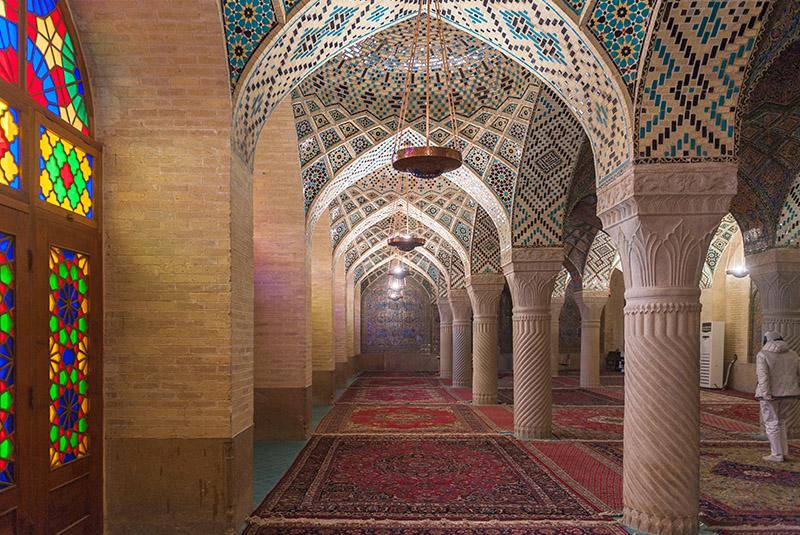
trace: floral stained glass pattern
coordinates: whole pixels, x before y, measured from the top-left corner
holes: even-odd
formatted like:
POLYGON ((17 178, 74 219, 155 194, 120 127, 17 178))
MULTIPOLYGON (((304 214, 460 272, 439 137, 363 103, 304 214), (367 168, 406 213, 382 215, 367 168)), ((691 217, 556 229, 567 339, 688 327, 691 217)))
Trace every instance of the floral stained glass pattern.
POLYGON ((14 237, 0 232, 0 490, 12 485, 15 481, 14 446, 15 414, 14 401, 15 367, 16 352, 15 343, 15 242, 14 237))
POLYGON ((0 99, 0 184, 9 186, 15 189, 20 189, 20 173, 19 169, 20 157, 19 124, 17 111, 0 99))
POLYGON ((53 468, 86 455, 88 451, 87 417, 89 408, 89 400, 87 395, 88 359, 88 322, 89 304, 88 293, 89 259, 87 255, 56 247, 51 247, 49 264, 50 270, 49 283, 50 297, 49 301, 50 355, 50 464, 53 468))
POLYGON ((67 29, 62 12, 56 0, 27 0, 26 77, 29 95, 36 101, 83 133, 88 134, 88 121, 82 77, 78 64, 75 44, 67 29))
POLYGON ((93 157, 51 131, 40 126, 40 199, 49 203, 90 218, 93 216, 93 157))
POLYGON ((16 84, 18 80, 18 58, 19 54, 18 21, 19 17, 17 0, 0 0, 0 78, 12 84, 16 84))

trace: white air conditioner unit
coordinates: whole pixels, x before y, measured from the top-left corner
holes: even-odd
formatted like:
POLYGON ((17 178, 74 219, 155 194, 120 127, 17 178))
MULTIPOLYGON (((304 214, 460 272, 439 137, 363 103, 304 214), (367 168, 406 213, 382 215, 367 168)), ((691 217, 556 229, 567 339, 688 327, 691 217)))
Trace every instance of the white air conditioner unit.
POLYGON ((700 342, 700 387, 707 388, 714 388, 719 389, 723 387, 724 364, 724 350, 725 322, 703 322, 701 325, 700 342))

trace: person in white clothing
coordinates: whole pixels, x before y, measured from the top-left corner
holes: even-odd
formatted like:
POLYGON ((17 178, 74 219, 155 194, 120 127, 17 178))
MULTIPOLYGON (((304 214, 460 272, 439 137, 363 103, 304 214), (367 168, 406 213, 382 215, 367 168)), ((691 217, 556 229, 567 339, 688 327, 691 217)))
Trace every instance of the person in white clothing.
POLYGON ((790 349, 779 333, 771 331, 764 334, 764 345, 761 351, 757 354, 756 367, 758 383, 754 397, 760 400, 761 413, 771 448, 771 454, 762 458, 767 461, 783 462, 788 456, 787 425, 787 418, 790 407, 800 396, 800 358, 796 352, 790 349))

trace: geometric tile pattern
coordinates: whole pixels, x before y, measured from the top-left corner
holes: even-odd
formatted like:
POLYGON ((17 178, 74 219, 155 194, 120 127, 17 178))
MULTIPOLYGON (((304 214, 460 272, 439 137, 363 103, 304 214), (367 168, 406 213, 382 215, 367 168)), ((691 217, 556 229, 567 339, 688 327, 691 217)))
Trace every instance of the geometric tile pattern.
POLYGON ((459 255, 451 255, 450 276, 450 285, 451 289, 465 289, 465 281, 464 266, 459 255))
MULTIPOLYGON (((598 154, 598 174, 602 182, 630 160, 630 129, 621 90, 608 67, 592 50, 580 33, 546 2, 528 3, 522 8, 517 0, 460 0, 457 5, 450 1, 443 2, 443 15, 449 25, 481 38, 547 80, 550 86, 571 104, 590 136, 598 154)), ((252 59, 253 65, 246 78, 238 81, 234 111, 234 149, 246 162, 252 162, 256 141, 266 119, 278 102, 305 77, 342 50, 411 15, 416 11, 416 1, 404 0, 388 4, 377 0, 364 0, 356 3, 331 0, 319 0, 304 7, 302 17, 290 17, 281 32, 275 35, 260 57, 252 59)))
MULTIPOLYGON (((440 263, 434 254, 425 249, 420 248, 402 255, 400 260, 413 269, 422 273, 424 277, 429 277, 437 288, 441 285, 441 289, 446 290, 448 285, 446 268, 440 263)), ((388 261, 395 257, 396 252, 387 245, 385 241, 381 241, 373 246, 359 258, 353 266, 366 268, 368 274, 388 261)))
POLYGON ((585 272, 585 267, 592 247, 599 229, 587 222, 570 220, 566 226, 564 236, 565 267, 570 271, 572 278, 578 283, 582 284, 582 280, 585 272))
POLYGON ((739 228, 732 214, 730 213, 723 217, 721 222, 713 237, 709 246, 701 277, 700 286, 701 289, 706 289, 712 287, 713 276, 718 264, 719 260, 733 237, 739 232, 739 228))
POLYGON ((554 288, 552 295, 552 297, 565 297, 566 289, 571 277, 569 272, 566 268, 562 267, 556 277, 554 288))
POLYGON ((585 138, 584 132, 574 115, 557 95, 548 88, 543 88, 540 92, 529 128, 517 181, 512 218, 512 242, 515 247, 538 247, 559 246, 562 242, 564 212, 572 173, 579 149, 585 138))
MULTIPOLYGON (((366 293, 367 289, 378 281, 384 286, 384 292, 388 287, 388 279, 384 278, 388 275, 388 265, 384 265, 361 278, 361 288, 362 296, 366 293)), ((437 291, 428 279, 418 271, 412 270, 412 274, 408 277, 425 289, 431 301, 433 300, 433 297, 438 295, 437 291)))
POLYGON ((277 24, 277 19, 269 0, 223 0, 223 10, 227 43, 229 67, 231 83, 235 84, 242 72, 247 61, 263 39, 277 24))
POLYGON ((588 26, 608 53, 619 71, 632 94, 635 86, 638 64, 644 40, 653 0, 598 0, 588 26))
POLYGON ((677 0, 662 3, 644 63, 642 81, 639 85, 634 129, 637 162, 731 161, 735 159, 736 108, 746 67, 769 3, 763 0, 722 1, 707 3, 694 0, 677 0))
POLYGON ((495 226, 488 214, 480 207, 478 207, 474 228, 471 249, 471 273, 501 273, 500 258, 500 247, 498 234, 495 226))
POLYGON ((619 255, 616 247, 610 236, 602 231, 598 231, 595 237, 588 255, 583 271, 583 279, 582 284, 584 290, 610 290, 610 282, 611 274, 615 266, 619 261, 619 255))
POLYGON ((780 247, 786 247, 800 242, 800 174, 798 174, 784 203, 777 229, 777 238, 776 245, 780 247))

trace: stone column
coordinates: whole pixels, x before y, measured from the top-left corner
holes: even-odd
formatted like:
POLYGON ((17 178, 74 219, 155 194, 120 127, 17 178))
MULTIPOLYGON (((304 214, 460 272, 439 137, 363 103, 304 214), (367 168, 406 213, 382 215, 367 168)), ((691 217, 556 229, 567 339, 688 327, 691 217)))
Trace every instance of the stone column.
MULTIPOLYGON (((762 332, 775 331, 780 333, 791 349, 800 353, 800 248, 777 248, 746 256, 746 264, 752 279, 758 287, 762 304, 762 332)), ((787 426, 787 436, 791 439, 800 439, 800 401, 796 401, 790 410, 787 426)))
POLYGON ((440 377, 445 378, 452 378, 453 352, 453 336, 452 311, 448 297, 443 296, 438 298, 437 303, 440 316, 440 349, 439 372, 440 377))
POLYGON ((472 382, 473 388, 472 399, 474 405, 489 405, 497 403, 498 379, 498 330, 497 319, 499 302, 505 283, 505 277, 499 273, 484 273, 470 276, 466 282, 467 288, 473 311, 473 369, 472 382))
POLYGON ((452 340, 452 386, 457 387, 470 387, 472 382, 471 329, 471 306, 467 289, 450 289, 449 298, 453 319, 452 329, 453 333, 452 340))
POLYGON ((622 260, 627 302, 625 309, 626 357, 623 504, 623 523, 638 531, 650 534, 693 535, 698 533, 699 492, 699 331, 700 325, 699 280, 708 245, 736 190, 738 169, 735 163, 696 163, 692 164, 657 164, 630 166, 598 192, 598 213, 606 230, 615 240, 622 260))
POLYGON ((550 344, 550 301, 556 276, 562 265, 564 257, 563 248, 514 248, 503 253, 503 271, 508 281, 513 303, 513 361, 514 383, 514 432, 517 439, 548 439, 552 437, 552 390, 550 344))
POLYGON ((574 298, 581 312, 581 349, 580 384, 582 388, 600 387, 600 322, 603 309, 608 299, 608 290, 591 290, 585 289, 574 294, 574 298))
POLYGON ((565 301, 565 296, 551 296, 550 311, 550 362, 551 376, 556 378, 559 374, 559 359, 560 355, 559 330, 559 317, 565 301))

